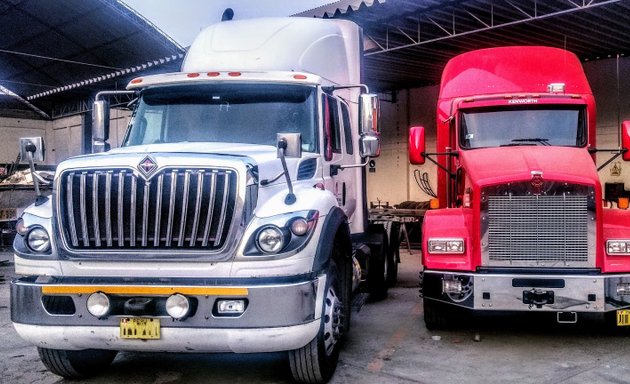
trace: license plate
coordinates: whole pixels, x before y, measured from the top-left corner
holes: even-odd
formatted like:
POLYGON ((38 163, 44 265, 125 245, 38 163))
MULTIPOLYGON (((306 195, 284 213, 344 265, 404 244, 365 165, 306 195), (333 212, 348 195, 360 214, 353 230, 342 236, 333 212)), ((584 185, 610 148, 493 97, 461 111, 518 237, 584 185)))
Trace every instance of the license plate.
POLYGON ((617 326, 630 326, 630 310, 628 309, 624 309, 622 310, 618 310, 616 311, 617 319, 617 326))
POLYGON ((120 320, 120 335, 121 339, 160 339, 160 320, 152 318, 124 318, 120 320))
POLYGON ((1 209, 0 210, 0 221, 16 220, 17 218, 17 209, 15 208, 3 208, 1 209))

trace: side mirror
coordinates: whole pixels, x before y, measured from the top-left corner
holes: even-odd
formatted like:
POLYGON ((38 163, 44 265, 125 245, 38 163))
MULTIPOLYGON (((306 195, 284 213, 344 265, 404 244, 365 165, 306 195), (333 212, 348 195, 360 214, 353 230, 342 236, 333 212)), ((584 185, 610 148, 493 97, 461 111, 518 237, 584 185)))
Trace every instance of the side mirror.
POLYGON ((626 150, 623 154, 622 157, 624 161, 630 161, 630 121, 624 121, 621 126, 622 148, 626 150))
POLYGON ((93 103, 92 122, 92 152, 95 153, 106 151, 108 146, 107 142, 109 135, 110 109, 108 100, 98 100, 93 103))
POLYGON ((378 157, 380 154, 380 139, 379 135, 375 134, 365 134, 360 137, 360 157, 378 157))
POLYGON ((361 94, 359 98, 359 114, 360 134, 380 134, 380 106, 378 96, 375 94, 361 94))
POLYGON ((284 150, 284 156, 291 158, 300 158, 302 155, 302 150, 301 133, 277 133, 277 158, 283 157, 281 155, 281 150, 284 150))
POLYGON ((409 160, 411 164, 420 165, 425 164, 425 157, 423 154, 425 151, 425 129, 421 126, 410 128, 409 137, 409 160))
POLYGON ((26 138, 19 138, 20 152, 20 158, 21 162, 28 162, 32 157, 32 161, 44 161, 45 155, 44 141, 42 137, 30 137, 26 138))

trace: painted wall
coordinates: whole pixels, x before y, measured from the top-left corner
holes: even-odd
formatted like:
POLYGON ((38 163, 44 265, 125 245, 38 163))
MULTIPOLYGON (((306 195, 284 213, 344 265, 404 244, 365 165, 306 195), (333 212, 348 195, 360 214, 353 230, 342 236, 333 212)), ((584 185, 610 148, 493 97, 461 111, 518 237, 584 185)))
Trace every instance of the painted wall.
MULTIPOLYGON (((50 128, 50 122, 46 121, 38 120, 7 118, 0 118, 0 148, 0 163, 10 163, 15 161, 19 153, 19 138, 24 137, 43 137, 47 144, 50 140, 49 136, 50 128)), ((47 164, 50 156, 47 156, 47 164)))
MULTIPOLYGON (((394 102, 381 101, 382 119, 382 149, 381 156, 375 160, 376 164, 374 172, 368 172, 368 201, 374 203, 378 201, 392 205, 405 201, 426 201, 430 197, 421 191, 414 178, 414 171, 418 174, 428 173, 431 186, 436 190, 436 166, 427 161, 423 166, 410 166, 407 159, 408 143, 408 127, 423 125, 426 129, 426 139, 427 151, 435 151, 436 130, 435 112, 439 90, 438 85, 400 91, 394 102)), ((618 148, 619 121, 630 120, 630 58, 614 58, 584 63, 584 68, 597 103, 597 148, 618 148)), ((626 190, 630 190, 630 164, 618 159, 600 171, 601 182, 625 183, 626 190), (615 173, 618 169, 622 169, 619 175, 615 173)), ((599 166, 612 156, 608 153, 599 153, 597 157, 599 166)))

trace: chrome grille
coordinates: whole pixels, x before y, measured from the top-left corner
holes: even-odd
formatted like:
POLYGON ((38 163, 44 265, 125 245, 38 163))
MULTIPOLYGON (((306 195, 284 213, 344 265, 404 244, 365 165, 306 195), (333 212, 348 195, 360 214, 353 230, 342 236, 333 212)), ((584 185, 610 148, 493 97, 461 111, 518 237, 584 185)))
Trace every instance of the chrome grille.
POLYGON ((131 169, 114 169, 110 170, 91 170, 69 171, 62 174, 58 193, 60 213, 60 231, 67 245, 72 249, 82 250, 104 247, 114 249, 161 248, 219 250, 225 244, 231 224, 235 217, 235 205, 237 193, 237 173, 228 169, 163 169, 148 180, 134 174, 131 169))
POLYGON ((589 262, 589 226, 590 220, 588 195, 563 194, 550 196, 542 195, 515 196, 511 195, 497 196, 487 196, 487 249, 490 262, 527 262, 544 263, 561 262, 565 264, 589 262))

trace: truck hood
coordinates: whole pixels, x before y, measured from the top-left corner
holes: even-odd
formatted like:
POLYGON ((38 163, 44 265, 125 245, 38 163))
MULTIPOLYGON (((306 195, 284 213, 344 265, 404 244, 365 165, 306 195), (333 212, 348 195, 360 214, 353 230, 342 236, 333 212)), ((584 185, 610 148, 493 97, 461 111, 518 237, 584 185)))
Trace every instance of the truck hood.
POLYGON ((488 185, 502 184, 510 182, 531 180, 533 171, 542 172, 543 179, 548 180, 563 181, 571 183, 587 185, 595 185, 598 181, 598 177, 596 167, 591 156, 585 148, 530 146, 512 147, 486 148, 460 151, 459 158, 460 162, 464 167, 473 183, 481 187, 488 185))
MULTIPOLYGON (((126 159, 126 166, 137 166, 147 155, 151 155, 160 165, 169 164, 177 165, 178 158, 200 157, 199 161, 203 164, 213 165, 213 158, 223 161, 237 161, 257 166, 260 180, 272 178, 282 171, 281 163, 277 156, 277 151, 275 146, 234 143, 166 143, 116 148, 104 153, 79 156, 69 159, 61 164, 59 170, 77 167, 88 167, 118 164, 121 158, 126 159)), ((291 177, 295 180, 298 164, 301 159, 287 158, 287 164, 291 177)), ((285 178, 280 178, 276 183, 283 182, 285 178)), ((309 153, 305 153, 302 158, 308 157, 309 153)))

